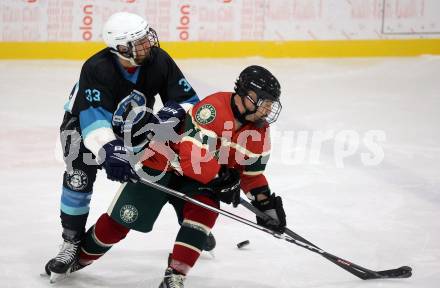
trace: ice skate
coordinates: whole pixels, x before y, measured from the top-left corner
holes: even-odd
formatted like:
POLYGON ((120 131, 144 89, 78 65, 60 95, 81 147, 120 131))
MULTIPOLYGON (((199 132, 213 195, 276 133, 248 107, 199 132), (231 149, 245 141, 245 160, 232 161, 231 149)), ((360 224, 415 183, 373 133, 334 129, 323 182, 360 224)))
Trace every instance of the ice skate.
POLYGON ((184 288, 184 284, 185 276, 176 272, 176 271, 169 267, 168 267, 165 272, 164 278, 160 285, 159 284, 159 288, 184 288))
POLYGON ((59 273, 51 272, 48 268, 51 262, 55 260, 55 259, 56 258, 52 259, 46 264, 46 268, 45 269, 47 274, 50 278, 50 283, 54 283, 64 279, 68 277, 70 274, 83 268, 92 263, 85 264, 81 264, 78 258, 75 258, 74 262, 72 264, 67 270, 65 273, 59 273))
POLYGON ((79 247, 80 241, 72 242, 64 240, 60 251, 56 257, 48 261, 45 267, 46 274, 50 276, 50 282, 53 283, 65 277, 72 272, 76 271, 85 267, 79 263, 77 258, 78 258, 79 247))

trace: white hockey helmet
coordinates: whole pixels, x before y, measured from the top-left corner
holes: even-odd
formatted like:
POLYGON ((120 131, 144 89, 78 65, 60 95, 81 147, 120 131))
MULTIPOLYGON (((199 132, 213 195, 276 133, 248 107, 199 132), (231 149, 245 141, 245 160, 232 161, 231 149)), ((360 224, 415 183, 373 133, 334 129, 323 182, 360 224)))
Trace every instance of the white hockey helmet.
POLYGON ((156 32, 151 28, 146 20, 140 16, 129 12, 119 12, 110 16, 110 17, 104 25, 102 36, 104 41, 111 50, 113 52, 123 59, 130 61, 130 63, 137 66, 142 64, 143 61, 151 57, 151 48, 155 47, 159 47, 159 43, 156 32), (148 46, 144 44, 148 42, 148 46))

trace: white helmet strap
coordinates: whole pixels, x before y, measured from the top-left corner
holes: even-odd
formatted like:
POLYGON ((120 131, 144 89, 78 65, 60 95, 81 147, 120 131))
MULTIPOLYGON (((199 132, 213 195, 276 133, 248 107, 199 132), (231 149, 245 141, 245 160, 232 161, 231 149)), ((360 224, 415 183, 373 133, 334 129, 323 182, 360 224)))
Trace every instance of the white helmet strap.
MULTIPOLYGON (((140 64, 137 64, 134 59, 135 55, 132 56, 134 57, 128 57, 121 54, 120 52, 113 49, 110 49, 111 52, 115 54, 120 58, 130 62, 133 66, 140 66, 140 64)), ((135 54, 135 52, 132 53, 135 54)))

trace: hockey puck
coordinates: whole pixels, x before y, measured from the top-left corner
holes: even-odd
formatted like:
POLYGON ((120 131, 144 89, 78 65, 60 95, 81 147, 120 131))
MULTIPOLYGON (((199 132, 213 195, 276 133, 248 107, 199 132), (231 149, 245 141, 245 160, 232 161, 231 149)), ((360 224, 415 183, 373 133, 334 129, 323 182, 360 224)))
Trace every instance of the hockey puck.
POLYGON ((250 241, 248 240, 244 240, 246 241, 243 241, 237 244, 237 247, 240 249, 250 244, 250 241))

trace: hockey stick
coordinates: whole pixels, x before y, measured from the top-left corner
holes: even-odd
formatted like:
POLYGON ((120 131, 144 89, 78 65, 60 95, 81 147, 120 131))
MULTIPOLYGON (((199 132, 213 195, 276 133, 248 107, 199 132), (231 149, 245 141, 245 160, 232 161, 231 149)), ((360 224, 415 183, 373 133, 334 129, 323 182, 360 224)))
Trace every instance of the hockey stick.
MULTIPOLYGON (((176 197, 193 204, 204 208, 211 211, 222 215, 241 223, 267 233, 277 238, 305 247, 310 250, 315 250, 324 252, 324 251, 306 240, 297 235, 299 239, 295 239, 291 236, 286 234, 282 234, 253 222, 247 219, 225 210, 211 206, 190 197, 183 193, 154 182, 145 179, 141 177, 138 181, 143 184, 149 186, 165 193, 176 197)), ((262 213, 261 211, 258 212, 262 213)))
MULTIPOLYGON (((294 241, 288 241, 298 245, 311 251, 319 254, 327 259, 333 263, 344 269, 354 275, 364 280, 376 279, 393 278, 407 278, 411 277, 412 273, 412 268, 408 266, 404 266, 397 268, 388 270, 378 271, 374 271, 363 267, 341 258, 331 254, 323 250, 297 234, 291 230, 285 227, 285 234, 291 237, 294 241)), ((240 204, 248 209, 252 212, 257 216, 265 220, 270 220, 270 216, 259 210, 250 203, 240 197, 240 204)))
MULTIPOLYGON (((407 278, 411 276, 412 267, 404 266, 395 269, 380 271, 373 271, 362 267, 326 252, 310 242, 295 233, 291 231, 281 234, 272 230, 257 224, 249 220, 227 211, 213 207, 190 197, 185 194, 148 180, 141 178, 138 181, 143 184, 196 205, 217 213, 261 231, 265 232, 275 237, 297 245, 319 254, 326 258, 337 265, 358 277, 364 280, 370 279, 387 278, 407 278)), ((254 207, 245 200, 241 199, 241 204, 247 208, 254 207)), ((254 213, 263 213, 260 211, 256 212, 253 209, 254 213)))
POLYGON ((181 192, 172 189, 151 181, 145 179, 141 177, 138 181, 143 184, 149 186, 165 193, 176 197, 193 204, 204 208, 213 212, 217 213, 244 224, 254 228, 272 235, 273 236, 280 239, 283 239, 290 242, 293 241, 290 236, 281 234, 268 228, 264 227, 249 220, 245 218, 239 216, 228 211, 218 208, 209 205, 192 198, 181 192))

